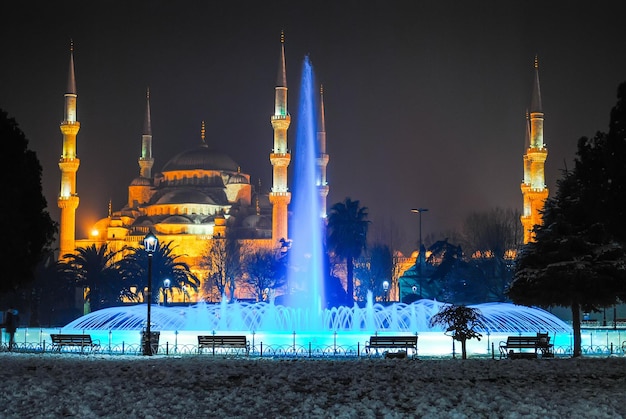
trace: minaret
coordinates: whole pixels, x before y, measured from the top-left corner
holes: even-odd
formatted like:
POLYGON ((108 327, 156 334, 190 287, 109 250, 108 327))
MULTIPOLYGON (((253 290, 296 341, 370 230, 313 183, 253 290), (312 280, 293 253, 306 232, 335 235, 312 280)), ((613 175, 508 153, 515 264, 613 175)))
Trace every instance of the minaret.
POLYGON ((281 48, 277 83, 275 89, 275 108, 274 113, 271 117, 271 122, 274 132, 274 144, 270 159, 273 169, 273 185, 269 197, 272 207, 272 239, 276 244, 282 239, 288 240, 288 205, 292 197, 287 187, 287 170, 291 160, 291 156, 287 148, 287 133, 290 123, 290 116, 287 110, 287 90, 284 39, 284 33, 281 33, 281 48))
POLYGON ((138 160, 138 164, 140 168, 139 176, 132 181, 128 188, 128 208, 137 208, 149 201, 154 192, 153 187, 152 175, 151 171, 155 160, 152 156, 152 135, 151 122, 150 99, 150 93, 148 88, 146 91, 146 106, 141 144, 141 155, 138 160))
POLYGON ((150 101, 150 96, 149 89, 147 89, 146 96, 146 108, 142 139, 141 156, 138 161, 140 168, 140 176, 144 178, 151 178, 151 172, 154 162, 152 155, 152 135, 151 124, 150 101))
POLYGON ((320 192, 321 199, 320 201, 321 217, 325 219, 327 215, 326 211, 327 209, 327 197, 329 192, 329 188, 327 180, 327 168, 329 157, 326 153, 326 139, 325 118, 324 105, 323 86, 320 86, 320 105, 319 120, 317 136, 319 156, 317 157, 318 173, 317 185, 320 192))
POLYGON ((524 234, 524 244, 534 240, 532 232, 533 226, 542 224, 541 211, 548 196, 548 190, 545 183, 544 166, 548 153, 543 141, 543 125, 544 115, 542 107, 538 69, 538 60, 536 56, 534 65, 535 71, 535 77, 529 116, 527 116, 527 136, 528 148, 524 157, 524 175, 521 189, 523 196, 523 212, 521 218, 524 234))
POLYGON ((65 110, 64 119, 59 126, 63 136, 63 147, 59 165, 61 172, 61 178, 60 191, 58 199, 58 206, 61 210, 60 229, 60 247, 59 260, 63 259, 66 254, 75 253, 75 213, 79 203, 79 198, 76 192, 76 174, 80 164, 76 151, 76 137, 81 125, 77 120, 77 97, 73 53, 73 42, 70 46, 70 58, 67 91, 65 95, 65 110))

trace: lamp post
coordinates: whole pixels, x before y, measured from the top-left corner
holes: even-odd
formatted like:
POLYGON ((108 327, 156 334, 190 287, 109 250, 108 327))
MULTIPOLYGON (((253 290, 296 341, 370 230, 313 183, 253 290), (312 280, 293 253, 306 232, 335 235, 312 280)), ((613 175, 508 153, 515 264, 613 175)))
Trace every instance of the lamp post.
POLYGON ((170 279, 165 279, 163 282, 163 286, 164 286, 163 290, 164 300, 164 306, 167 306, 168 301, 167 300, 167 294, 169 290, 171 282, 170 279))
POLYGON ((422 214, 423 212, 427 212, 429 210, 426 208, 414 208, 416 209, 411 209, 411 212, 420 214, 419 215, 419 248, 420 254, 421 256, 422 248, 422 214))
POLYGON ((419 252, 418 256, 419 264, 416 259, 416 266, 419 270, 420 298, 422 297, 422 268, 425 261, 425 249, 422 243, 422 213, 429 211, 427 208, 417 208, 411 209, 411 212, 419 214, 419 252))
POLYGON ((389 289, 389 281, 385 280, 382 284, 383 288, 385 301, 389 301, 388 293, 389 289))
POLYGON ((151 339, 151 310, 152 288, 152 256, 156 249, 158 243, 158 239, 153 233, 149 232, 144 238, 143 242, 145 250, 148 256, 148 276, 147 299, 147 322, 144 336, 143 337, 143 355, 152 356, 151 339))

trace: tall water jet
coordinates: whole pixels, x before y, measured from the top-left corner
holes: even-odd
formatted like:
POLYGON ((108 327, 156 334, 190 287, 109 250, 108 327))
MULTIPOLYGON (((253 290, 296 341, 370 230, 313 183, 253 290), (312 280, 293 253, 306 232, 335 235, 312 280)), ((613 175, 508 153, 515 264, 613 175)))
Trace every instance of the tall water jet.
POLYGON ((323 255, 322 236, 323 220, 320 216, 321 197, 316 185, 317 173, 317 109, 314 91, 314 75, 313 68, 308 56, 303 61, 298 112, 298 120, 296 134, 293 199, 290 211, 293 215, 289 229, 292 241, 292 246, 289 252, 289 264, 291 268, 288 273, 289 294, 288 301, 291 306, 303 310, 302 316, 309 319, 309 327, 313 328, 317 327, 316 320, 321 318, 323 309, 323 255))

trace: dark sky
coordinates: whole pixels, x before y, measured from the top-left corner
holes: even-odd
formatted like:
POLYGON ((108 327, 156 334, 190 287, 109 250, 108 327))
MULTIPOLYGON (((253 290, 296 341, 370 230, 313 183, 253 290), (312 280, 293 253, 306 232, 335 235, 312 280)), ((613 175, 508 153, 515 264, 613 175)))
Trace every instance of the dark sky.
POLYGON ((485 1, 288 1, 155 1, 43 2, 23 1, 4 5, 0 37, 0 106, 17 120, 43 165, 43 187, 53 218, 58 219, 57 196, 61 179, 57 163, 63 142, 58 123, 62 120, 71 38, 74 42, 80 130, 78 137, 79 170, 77 188, 81 201, 77 213, 77 238, 85 237, 92 222, 106 216, 109 198, 117 210, 127 201, 127 185, 138 173, 146 87, 150 86, 155 172, 177 153, 198 143, 201 120, 206 120, 208 142, 214 142, 267 190, 271 185, 269 154, 274 140, 270 122, 278 62, 280 31, 285 30, 289 104, 293 120, 289 133, 289 148, 295 147, 299 77, 304 56, 310 55, 318 81, 324 85, 328 152, 329 206, 350 196, 368 207, 373 231, 393 231, 396 246, 407 252, 417 242, 419 222, 409 209, 422 206, 431 210, 423 216, 423 236, 458 229, 467 213, 499 207, 521 210, 522 157, 525 144, 525 112, 530 104, 534 56, 538 54, 545 121, 544 140, 547 147, 546 182, 553 191, 562 169, 572 164, 578 138, 608 129, 609 111, 616 101, 617 86, 626 79, 626 28, 623 18, 626 7, 622 1, 571 2, 485 1))

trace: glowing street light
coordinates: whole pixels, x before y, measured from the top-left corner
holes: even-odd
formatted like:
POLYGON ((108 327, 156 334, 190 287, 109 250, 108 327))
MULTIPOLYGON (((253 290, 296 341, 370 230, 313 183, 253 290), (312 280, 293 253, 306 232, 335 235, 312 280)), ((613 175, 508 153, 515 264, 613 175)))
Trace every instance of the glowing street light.
POLYGON ((169 290, 171 282, 170 279, 165 279, 163 282, 163 288, 164 302, 164 306, 167 306, 167 294, 169 290))
POLYGON ((385 301, 389 301, 388 293, 390 285, 389 281, 385 280, 386 281, 383 281, 382 285, 385 296, 384 295, 385 301))
POLYGON ((158 245, 158 238, 150 231, 144 238, 143 242, 145 251, 148 255, 148 273, 147 302, 147 322, 145 332, 143 338, 143 355, 152 356, 151 339, 151 310, 152 288, 152 257, 158 245))

